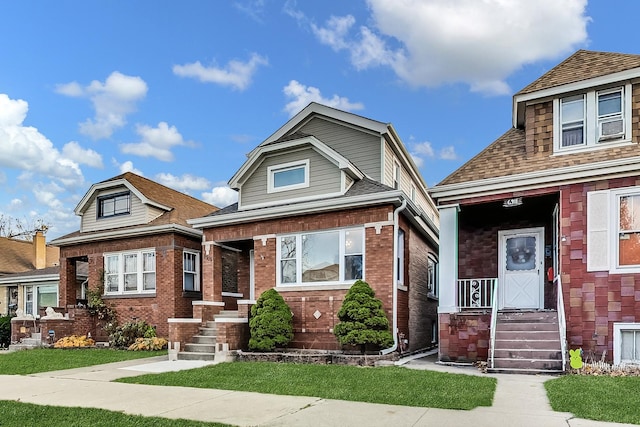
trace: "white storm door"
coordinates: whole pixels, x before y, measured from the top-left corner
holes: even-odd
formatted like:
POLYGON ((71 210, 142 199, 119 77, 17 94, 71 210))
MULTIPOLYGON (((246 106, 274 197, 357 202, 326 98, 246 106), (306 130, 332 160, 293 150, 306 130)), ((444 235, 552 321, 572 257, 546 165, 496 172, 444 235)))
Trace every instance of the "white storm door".
POLYGON ((500 309, 543 309, 544 299, 543 265, 544 255, 543 250, 544 228, 524 229, 499 231, 500 309))

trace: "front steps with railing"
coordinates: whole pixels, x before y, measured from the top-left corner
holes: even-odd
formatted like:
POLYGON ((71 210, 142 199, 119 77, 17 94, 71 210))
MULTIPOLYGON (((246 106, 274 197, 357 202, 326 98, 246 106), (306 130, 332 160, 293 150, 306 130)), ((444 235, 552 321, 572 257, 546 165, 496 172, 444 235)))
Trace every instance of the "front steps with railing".
POLYGON ((564 372, 562 353, 562 349, 558 324, 558 316, 556 311, 499 311, 497 315, 493 361, 489 360, 489 372, 538 373, 556 374, 564 372))
MULTIPOLYGON (((217 328, 215 320, 205 322, 204 326, 200 326, 198 335, 193 336, 190 343, 185 344, 184 349, 178 352, 177 356, 178 360, 198 360, 213 361, 215 358, 215 354, 217 342, 217 328)), ((235 318, 239 317, 238 311, 223 310, 219 314, 214 316, 214 318, 235 318)))

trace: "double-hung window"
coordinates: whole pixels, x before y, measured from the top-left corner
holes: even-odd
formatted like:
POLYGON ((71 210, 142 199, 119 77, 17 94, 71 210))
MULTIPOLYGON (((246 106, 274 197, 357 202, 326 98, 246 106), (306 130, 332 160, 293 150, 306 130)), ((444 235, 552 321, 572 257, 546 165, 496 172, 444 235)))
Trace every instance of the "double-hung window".
POLYGON ((438 265, 437 260, 433 257, 429 255, 427 263, 427 284, 428 292, 434 296, 438 296, 438 265))
POLYGON ((25 290, 24 293, 25 297, 24 310, 25 314, 29 314, 37 317, 41 308, 54 307, 58 307, 58 286, 54 284, 55 285, 43 285, 25 286, 25 290))
POLYGON ((113 194, 97 197, 97 214, 98 218, 103 218, 121 215, 125 215, 130 213, 130 192, 125 192, 121 193, 113 194))
POLYGON ((194 252, 183 251, 183 291, 200 291, 199 264, 199 253, 194 252))
POLYGON ((612 273, 640 273, 640 187, 629 187, 616 189, 594 191, 587 193, 587 271, 608 271, 612 273))
POLYGON ((285 285, 332 284, 350 282, 363 278, 364 266, 364 228, 350 228, 337 230, 279 236, 277 240, 278 275, 278 284, 285 285))
POLYGON ((144 293, 155 292, 156 288, 156 277, 155 254, 155 250, 142 250, 142 251, 104 254, 104 264, 105 294, 115 294, 144 293))
POLYGON ((583 149, 592 149, 607 143, 629 141, 631 136, 631 85, 589 92, 556 99, 554 103, 554 131, 555 147, 558 152, 583 149))
POLYGON ((270 193, 297 189, 309 187, 309 159, 305 160, 270 166, 267 169, 268 192, 270 193))

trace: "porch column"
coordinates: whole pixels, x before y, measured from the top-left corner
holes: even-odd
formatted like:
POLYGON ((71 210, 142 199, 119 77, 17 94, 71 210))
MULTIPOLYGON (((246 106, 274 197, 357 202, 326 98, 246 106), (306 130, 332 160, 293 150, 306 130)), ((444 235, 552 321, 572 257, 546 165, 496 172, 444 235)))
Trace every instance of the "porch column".
POLYGON ((76 287, 75 283, 76 279, 76 260, 73 258, 59 258, 60 265, 59 274, 59 306, 65 307, 76 304, 76 287))
POLYGON ((454 313, 458 311, 456 300, 458 273, 458 216, 459 206, 457 205, 439 206, 440 221, 439 244, 439 280, 440 284, 438 313, 454 313))
POLYGON ((222 302, 222 249, 218 246, 209 242, 205 242, 204 247, 202 265, 202 297, 204 301, 209 301, 222 302))

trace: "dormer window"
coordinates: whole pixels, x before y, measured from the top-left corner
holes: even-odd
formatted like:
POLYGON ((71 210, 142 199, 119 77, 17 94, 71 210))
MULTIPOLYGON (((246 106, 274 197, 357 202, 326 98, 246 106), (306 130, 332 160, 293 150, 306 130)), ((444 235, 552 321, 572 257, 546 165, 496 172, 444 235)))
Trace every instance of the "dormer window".
POLYGON ((630 85, 597 91, 592 91, 582 94, 554 100, 554 109, 557 113, 554 118, 554 135, 556 152, 584 149, 592 149, 607 143, 629 141, 631 137, 631 122, 628 118, 631 112, 630 85))
POLYGON ((125 215, 130 213, 130 192, 125 192, 121 193, 113 194, 97 197, 98 210, 97 214, 98 218, 103 218, 121 215, 125 215))
POLYGON ((268 192, 271 193, 309 187, 309 159, 301 161, 293 162, 268 167, 268 192))

